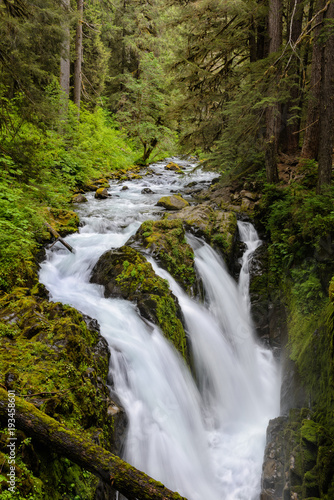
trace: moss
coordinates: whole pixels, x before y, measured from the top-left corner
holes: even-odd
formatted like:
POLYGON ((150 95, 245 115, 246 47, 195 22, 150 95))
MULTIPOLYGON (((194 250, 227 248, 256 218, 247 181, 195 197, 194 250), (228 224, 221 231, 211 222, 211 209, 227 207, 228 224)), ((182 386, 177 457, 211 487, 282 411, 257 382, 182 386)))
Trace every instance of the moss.
POLYGON ((70 210, 62 209, 50 208, 45 210, 45 218, 58 233, 62 236, 74 233, 78 231, 79 223, 79 217, 74 211, 70 210))
MULTIPOLYGON (((164 334, 174 345, 179 352, 187 359, 186 344, 186 336, 180 319, 180 311, 175 298, 171 292, 167 281, 156 275, 150 263, 146 261, 145 257, 136 250, 128 246, 123 246, 117 250, 106 252, 99 260, 93 271, 91 281, 105 286, 105 296, 118 296, 135 301, 142 315, 159 326, 164 334)), ((152 224, 151 220, 146 229, 152 224)))
POLYGON ((194 255, 191 247, 186 243, 183 225, 181 220, 176 220, 163 219, 158 221, 145 221, 141 226, 137 232, 135 238, 143 243, 146 248, 151 250, 154 256, 158 258, 162 266, 180 283, 182 287, 189 291, 196 280, 196 275, 194 267, 194 255))
MULTIPOLYGON (((110 448, 112 440, 111 430, 112 422, 107 412, 109 397, 109 391, 102 381, 106 379, 108 371, 108 358, 95 358, 94 347, 100 339, 98 331, 88 328, 81 314, 71 307, 49 302, 37 294, 44 288, 35 286, 36 294, 24 288, 19 288, 1 298, 0 303, 0 344, 0 385, 12 389, 49 415, 64 423, 67 427, 81 431, 94 437, 97 432, 102 445, 110 448)), ((89 473, 87 477, 80 467, 71 464, 66 466, 55 454, 51 462, 48 452, 39 447, 37 456, 40 463, 37 480, 37 471, 31 470, 30 463, 22 469, 22 477, 31 479, 34 485, 41 485, 41 492, 39 496, 34 489, 37 499, 51 498, 60 499, 67 494, 71 499, 78 495, 84 498, 92 497, 96 482, 89 473)), ((28 497, 28 487, 19 489, 24 499, 28 497)), ((21 447, 18 453, 18 465, 23 457, 21 447)))
POLYGON ((185 207, 189 206, 189 203, 185 200, 179 195, 172 195, 168 196, 165 196, 159 199, 157 205, 165 208, 168 210, 180 210, 185 207))
POLYGON ((174 300, 168 296, 166 297, 158 297, 156 301, 157 305, 156 312, 159 325, 162 330, 167 338, 172 341, 177 350, 181 353, 184 358, 187 359, 187 347, 186 338, 183 327, 181 321, 177 317, 177 312, 174 300))

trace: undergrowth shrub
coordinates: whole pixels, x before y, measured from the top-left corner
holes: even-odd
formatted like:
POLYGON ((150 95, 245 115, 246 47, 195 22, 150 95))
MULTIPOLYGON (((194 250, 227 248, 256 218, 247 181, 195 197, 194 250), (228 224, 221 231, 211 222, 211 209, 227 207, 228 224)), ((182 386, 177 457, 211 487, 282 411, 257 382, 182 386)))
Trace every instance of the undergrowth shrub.
POLYGON ((33 275, 34 255, 38 249, 38 241, 42 241, 45 234, 43 223, 43 207, 64 208, 69 203, 74 188, 79 185, 83 185, 92 178, 98 177, 111 171, 132 166, 135 158, 138 154, 105 110, 98 108, 93 112, 83 109, 78 123, 76 106, 69 102, 67 121, 62 121, 59 116, 46 130, 45 126, 38 127, 34 122, 20 122, 19 108, 13 103, 8 109, 11 124, 16 126, 16 134, 12 133, 12 129, 4 127, 0 129, 1 142, 0 157, 0 291, 8 291, 14 284, 21 285, 27 277, 33 275))

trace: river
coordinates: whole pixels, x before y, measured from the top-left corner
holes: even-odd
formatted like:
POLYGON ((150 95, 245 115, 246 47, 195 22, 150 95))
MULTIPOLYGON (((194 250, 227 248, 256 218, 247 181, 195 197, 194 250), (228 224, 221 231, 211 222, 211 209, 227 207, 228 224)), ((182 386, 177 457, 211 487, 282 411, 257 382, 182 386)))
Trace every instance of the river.
POLYGON ((76 250, 75 254, 70 253, 58 243, 47 251, 47 259, 41 264, 40 280, 48 288, 52 300, 72 305, 80 311, 98 320, 102 334, 107 340, 111 350, 110 371, 114 390, 126 412, 129 423, 123 458, 190 500, 254 500, 259 498, 262 463, 267 422, 279 413, 279 374, 272 352, 261 345, 255 338, 252 327, 248 290, 249 282, 248 264, 254 250, 261 243, 253 226, 244 222, 238 223, 240 237, 246 245, 238 284, 230 276, 222 259, 204 242, 189 234, 188 241, 194 249, 196 269, 203 282, 206 299, 204 304, 187 296, 169 274, 152 261, 156 273, 167 279, 182 308, 194 360, 194 371, 193 375, 170 343, 163 337, 158 328, 148 325, 142 320, 133 303, 120 299, 105 299, 102 286, 89 283, 90 274, 99 257, 107 250, 123 246, 144 220, 160 218, 162 209, 155 205, 160 197, 183 189, 190 181, 205 185, 211 181, 213 174, 199 170, 191 160, 177 160, 186 174, 180 175, 164 170, 167 161, 151 165, 152 173, 140 179, 120 183, 112 182, 108 191, 113 196, 105 200, 96 200, 93 193, 88 193, 88 203, 80 205, 77 210, 82 224, 79 232, 65 238, 76 250), (150 188, 154 193, 142 193, 144 188, 150 188))

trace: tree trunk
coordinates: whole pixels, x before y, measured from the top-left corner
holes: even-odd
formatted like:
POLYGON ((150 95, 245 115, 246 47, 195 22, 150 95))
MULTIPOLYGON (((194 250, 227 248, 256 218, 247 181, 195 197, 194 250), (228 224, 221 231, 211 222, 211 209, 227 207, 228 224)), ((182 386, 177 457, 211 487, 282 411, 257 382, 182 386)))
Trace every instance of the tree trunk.
POLYGON ((69 96, 70 82, 70 28, 68 19, 69 17, 70 4, 70 0, 61 0, 62 5, 65 13, 65 19, 63 25, 64 36, 64 40, 62 46, 60 65, 60 85, 68 99, 69 96))
POLYGON ((82 45, 83 37, 82 31, 83 17, 83 0, 77 0, 77 4, 78 18, 76 31, 75 48, 75 55, 74 80, 74 102, 78 108, 78 115, 80 111, 81 94, 82 76, 82 65, 83 43, 82 45))
MULTIPOLYGON (((91 441, 67 429, 57 421, 40 411, 33 405, 15 396, 15 427, 22 430, 42 444, 71 460, 101 478, 105 483, 114 488, 126 496, 128 500, 186 500, 177 493, 171 491, 150 477, 99 446, 94 445, 91 441)), ((6 424, 8 420, 8 393, 0 387, 0 419, 6 424)))
MULTIPOLYGON (((281 117, 280 105, 278 103, 267 108, 266 115, 266 148, 265 157, 267 182, 274 183, 278 182, 277 160, 278 142, 280 129, 281 117)), ((268 20, 269 46, 269 53, 277 52, 281 46, 282 40, 282 7, 281 0, 270 0, 268 20)), ((276 77, 275 81, 274 90, 276 87, 276 77)))
MULTIPOLYGON (((321 23, 323 16, 323 12, 316 17, 315 22, 317 26, 314 30, 314 36, 312 52, 311 74, 310 81, 309 99, 308 106, 306 123, 302 149, 300 157, 310 159, 318 159, 319 141, 319 122, 320 104, 321 82, 321 58, 322 48, 318 38, 322 28, 321 23)), ((318 11, 323 7, 323 0, 319 0, 316 7, 318 11)))
POLYGON ((70 88, 70 29, 69 20, 70 0, 61 0, 62 6, 64 10, 64 20, 63 25, 64 39, 62 45, 60 63, 60 85, 63 91, 63 95, 61 96, 60 113, 60 118, 61 120, 59 128, 59 132, 62 133, 62 125, 66 120, 68 108, 68 104, 70 88))
MULTIPOLYGON (((291 87, 290 98, 286 106, 286 117, 285 126, 280 141, 282 146, 282 150, 290 154, 294 154, 298 151, 299 143, 300 118, 298 116, 298 112, 292 109, 293 107, 298 106, 300 99, 300 89, 299 85, 300 81, 300 59, 295 56, 290 68, 290 74, 294 76, 291 87)), ((302 30, 303 10, 303 0, 291 0, 289 8, 290 12, 289 35, 289 39, 290 43, 294 44, 300 35, 302 30)))
POLYGON ((332 177, 333 141, 334 127, 334 35, 332 29, 327 20, 330 22, 334 17, 334 3, 331 2, 324 14, 324 29, 327 29, 327 36, 322 49, 321 72, 320 116, 319 128, 320 132, 318 159, 318 181, 317 190, 319 194, 326 186, 330 185, 332 177))

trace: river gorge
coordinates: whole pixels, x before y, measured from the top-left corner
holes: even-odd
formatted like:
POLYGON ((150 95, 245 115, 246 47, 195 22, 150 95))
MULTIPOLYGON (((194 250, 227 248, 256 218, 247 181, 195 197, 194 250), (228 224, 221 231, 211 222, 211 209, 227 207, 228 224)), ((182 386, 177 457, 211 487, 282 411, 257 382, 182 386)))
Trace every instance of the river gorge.
MULTIPOLYGON (((249 293, 249 268, 253 253, 262 244, 251 222, 239 219, 236 233, 243 252, 239 263, 238 282, 230 273, 222 257, 193 231, 185 234, 186 243, 192 248, 197 278, 186 292, 149 250, 135 241, 135 236, 144 221, 158 221, 166 214, 175 214, 156 205, 160 198, 180 193, 189 207, 195 206, 188 185, 207 187, 215 176, 202 170, 191 160, 172 159, 182 168, 178 172, 166 170, 168 160, 151 165, 146 175, 127 181, 111 181, 107 199, 96 199, 93 191, 86 194, 88 202, 79 205, 77 210, 81 223, 80 232, 67 236, 66 240, 76 251, 71 253, 58 243, 49 249, 40 270, 40 280, 49 291, 52 300, 71 305, 84 314, 98 321, 101 333, 108 343, 110 351, 109 381, 112 398, 125 410, 127 417, 127 432, 122 448, 122 457, 128 462, 191 500, 207 498, 211 500, 257 500, 260 494, 262 465, 268 421, 279 414, 280 370, 271 350, 256 338, 252 322, 249 293), (107 288, 92 278, 101 256, 110 250, 114 253, 129 246, 144 255, 154 274, 169 283, 169 292, 178 307, 186 336, 186 353, 177 351, 158 326, 140 313, 141 309, 134 300, 126 300, 114 291, 107 296, 107 288)), ((129 259, 123 259, 123 275, 129 264, 129 259)))

